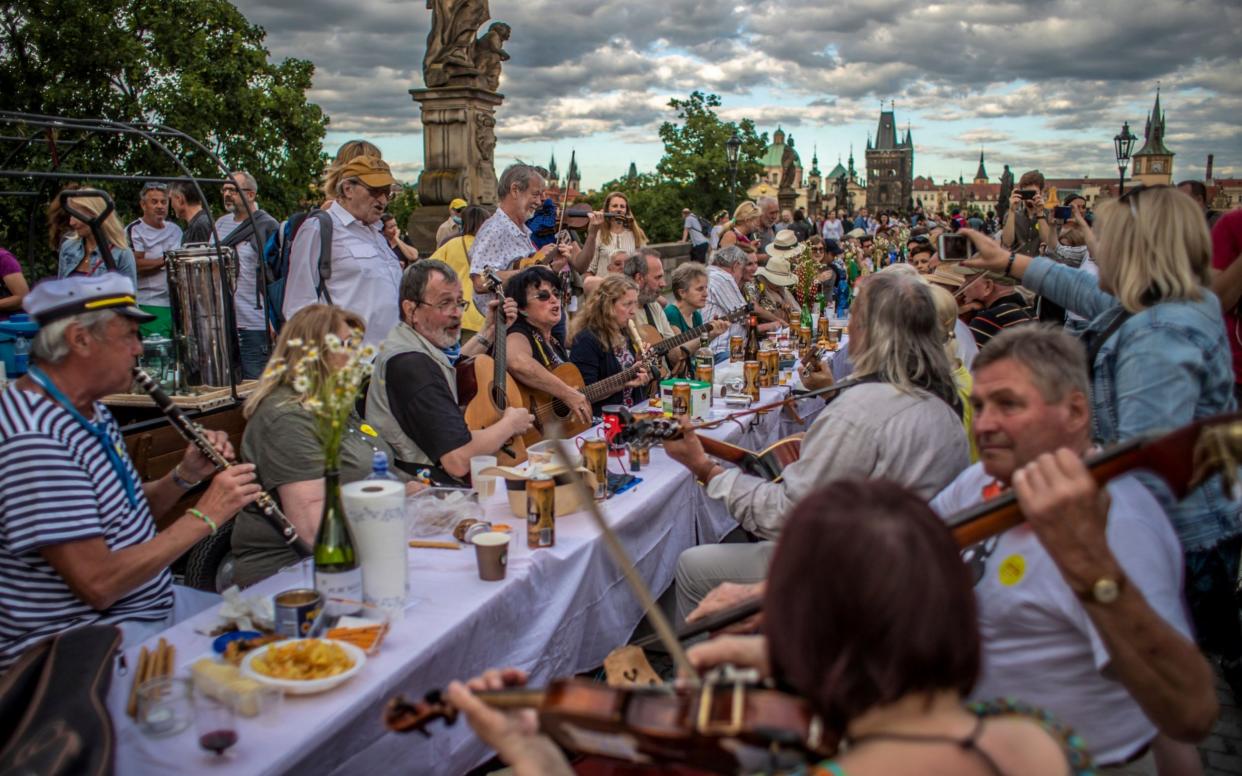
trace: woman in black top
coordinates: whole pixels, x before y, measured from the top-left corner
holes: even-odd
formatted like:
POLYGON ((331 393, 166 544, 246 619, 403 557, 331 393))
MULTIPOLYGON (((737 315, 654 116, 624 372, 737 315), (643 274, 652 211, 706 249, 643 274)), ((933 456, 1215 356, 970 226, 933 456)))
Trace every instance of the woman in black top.
POLYGON ((511 277, 506 283, 505 294, 517 303, 518 317, 508 330, 506 341, 506 367, 516 380, 524 386, 543 391, 558 399, 571 409, 577 421, 589 424, 592 418, 590 404, 578 389, 566 383, 551 371, 570 360, 564 345, 554 332, 561 318, 561 281, 556 273, 544 266, 532 266, 511 277))
MULTIPOLYGON (((585 308, 577 317, 569 360, 577 366, 587 386, 619 374, 637 363, 638 357, 627 331, 627 324, 633 318, 638 307, 638 293, 636 284, 625 275, 609 275, 586 301, 585 308)), ((593 410, 598 414, 602 406, 610 404, 637 405, 647 398, 647 387, 650 377, 645 368, 639 368, 633 377, 619 384, 616 392, 593 404, 593 410)))

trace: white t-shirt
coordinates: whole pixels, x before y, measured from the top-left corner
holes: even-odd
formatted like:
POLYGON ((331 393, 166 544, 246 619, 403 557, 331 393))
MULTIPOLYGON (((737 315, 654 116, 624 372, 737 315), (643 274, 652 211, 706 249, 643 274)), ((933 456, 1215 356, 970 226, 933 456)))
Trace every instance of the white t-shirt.
POLYGON ((684 227, 688 232, 690 243, 695 246, 708 242, 708 237, 701 232, 697 218, 693 215, 688 215, 684 220, 684 227))
MULTIPOLYGON (((257 278, 259 257, 254 245, 253 238, 247 238, 233 246, 238 258, 238 270, 234 300, 235 316, 238 329, 250 331, 267 331, 267 323, 261 300, 256 298, 257 278)), ((244 222, 230 213, 219 217, 215 223, 216 232, 222 241, 226 239, 230 233, 244 222)))
MULTIPOLYGON (((982 674, 972 693, 973 699, 1017 698, 1053 713, 1081 734, 1100 765, 1121 762, 1155 737, 1156 729, 1123 685, 1105 675, 1111 656, 1075 593, 1071 590, 1029 526, 1023 524, 1000 535, 976 591, 983 648, 982 674)), ((1107 485, 1111 500, 1107 531, 1108 543, 1131 584, 1135 584, 1156 613, 1187 638, 1194 638, 1182 600, 1183 558, 1180 545, 1167 516, 1151 493, 1134 477, 1124 475, 1107 485)), ((930 502, 932 509, 944 518, 981 502, 983 488, 993 481, 979 462, 968 468, 930 502)))
POLYGON ((629 229, 625 229, 618 233, 608 232, 608 242, 604 243, 604 236, 609 227, 605 225, 597 236, 595 253, 587 272, 599 276, 607 275, 607 269, 611 256, 618 251, 623 251, 628 254, 633 254, 637 249, 634 234, 629 229))
MULTIPOLYGON (((181 227, 167 220, 162 228, 153 227, 139 218, 127 227, 133 251, 144 252, 144 259, 153 259, 163 256, 166 251, 180 248, 182 233, 181 227)), ((139 273, 137 277, 137 298, 140 305, 168 307, 170 303, 166 274, 163 269, 147 274, 139 273)))

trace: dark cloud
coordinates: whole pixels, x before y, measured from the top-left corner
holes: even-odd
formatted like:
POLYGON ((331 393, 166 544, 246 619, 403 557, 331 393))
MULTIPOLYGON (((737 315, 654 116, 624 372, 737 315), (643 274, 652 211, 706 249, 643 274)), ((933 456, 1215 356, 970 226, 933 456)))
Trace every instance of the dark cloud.
MULTIPOLYGON (((654 143, 659 122, 672 118, 667 99, 700 89, 724 95, 726 118, 754 118, 764 128, 780 123, 790 128, 872 124, 879 99, 897 99, 898 113, 930 126, 952 122, 962 148, 919 148, 919 159, 967 160, 981 142, 1001 153, 1024 154, 1066 168, 1110 161, 1107 140, 1124 119, 1135 122, 1159 79, 1172 110, 1169 140, 1177 144, 1179 173, 1214 150, 1219 169, 1242 164, 1242 143, 1236 119, 1242 106, 1242 61, 1237 52, 1237 30, 1242 28, 1242 5, 1235 0, 1045 0, 1034 6, 1027 2, 909 4, 908 0, 753 0, 749 4, 704 0, 601 0, 570 5, 543 0, 491 0, 491 17, 513 25, 501 90, 507 97, 498 114, 501 142, 548 141, 602 134, 632 143, 654 143), (991 127, 990 123, 1016 118, 1062 140, 1032 140, 991 127), (1077 150, 1086 156, 1059 163, 1077 150)), ((330 114, 334 130, 382 135, 420 133, 419 111, 407 91, 422 85, 421 63, 430 14, 419 0, 306 0, 298 4, 235 0, 250 20, 268 30, 267 44, 276 57, 298 56, 317 64, 313 98, 330 114)))

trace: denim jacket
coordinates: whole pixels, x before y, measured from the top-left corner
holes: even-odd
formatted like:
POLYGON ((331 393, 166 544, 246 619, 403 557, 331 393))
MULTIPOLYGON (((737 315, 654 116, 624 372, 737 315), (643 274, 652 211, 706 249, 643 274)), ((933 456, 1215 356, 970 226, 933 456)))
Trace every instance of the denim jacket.
MULTIPOLYGON (((1206 288, 1198 301, 1166 301, 1134 313, 1100 348, 1095 358, 1092 385, 1093 432, 1097 442, 1108 445, 1148 433, 1166 431, 1206 417, 1235 410, 1231 356, 1218 299, 1206 288)), ((1173 504, 1163 483, 1152 489, 1165 498, 1169 514, 1185 552, 1207 550, 1226 539, 1242 533, 1242 507, 1228 499, 1219 476, 1215 476, 1179 503, 1173 504)), ((1123 310, 1116 299, 1098 288, 1096 278, 1085 272, 1062 266, 1047 258, 1034 258, 1024 276, 1022 285, 1090 320, 1085 337, 1104 330, 1123 310)), ((1152 487, 1152 480, 1144 476, 1144 482, 1152 487)))
MULTIPOLYGON (((58 278, 67 278, 82 261, 85 250, 84 241, 70 237, 61 243, 59 254, 58 278)), ((130 248, 120 248, 113 246, 112 253, 117 272, 129 278, 130 282, 137 288, 137 275, 135 258, 130 248)), ((107 271, 97 246, 92 252, 89 264, 88 276, 96 276, 107 271)))

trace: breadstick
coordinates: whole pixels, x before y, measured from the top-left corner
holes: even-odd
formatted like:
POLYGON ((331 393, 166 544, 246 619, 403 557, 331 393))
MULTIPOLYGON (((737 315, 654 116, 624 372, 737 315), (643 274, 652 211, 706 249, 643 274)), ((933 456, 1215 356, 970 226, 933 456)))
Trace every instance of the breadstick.
POLYGON ((138 690, 143 681, 143 675, 147 671, 150 661, 148 651, 146 647, 142 647, 139 654, 132 684, 126 708, 127 714, 131 717, 136 717, 137 711, 138 690))
POLYGON ((461 550, 461 545, 455 542, 439 541, 410 540, 408 543, 409 547, 414 548, 444 549, 461 550))

